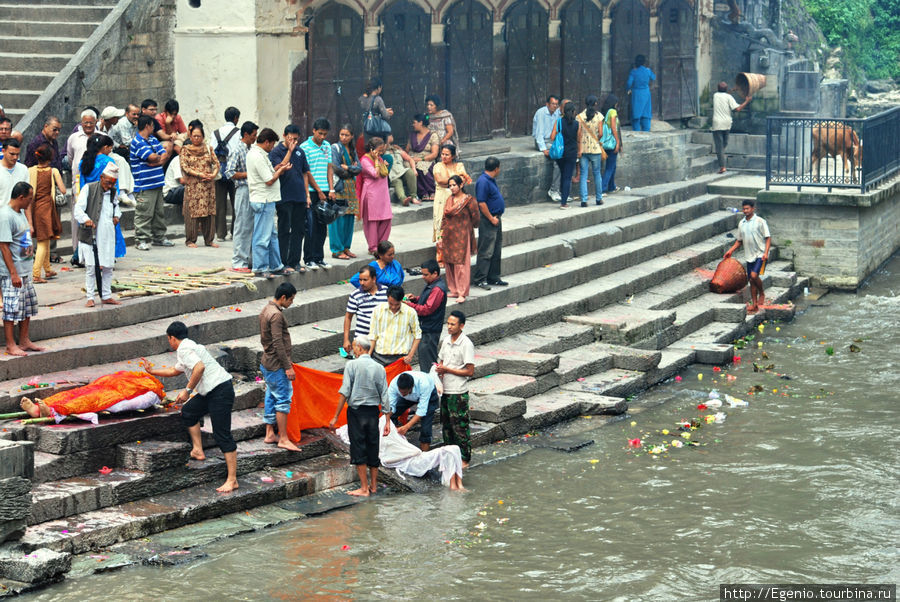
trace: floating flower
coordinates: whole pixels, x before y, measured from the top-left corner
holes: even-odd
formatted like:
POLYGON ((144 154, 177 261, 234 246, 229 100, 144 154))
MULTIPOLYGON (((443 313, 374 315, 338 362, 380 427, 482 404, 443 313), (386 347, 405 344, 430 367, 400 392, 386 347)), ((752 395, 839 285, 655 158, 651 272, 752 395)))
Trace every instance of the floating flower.
POLYGON ((682 377, 679 375, 674 377, 676 382, 680 382, 682 381, 682 377))
POLYGON ((504 503, 504 501, 502 500, 498 500, 498 505, 503 505, 504 503))
POLYGON ((599 463, 599 459, 591 459, 590 462, 591 464, 595 464, 599 463))
POLYGON ((777 327, 775 328, 776 332, 780 332, 780 327, 775 326, 777 327))
POLYGON ((676 448, 680 448, 683 447, 683 443, 679 440, 672 440, 671 445, 676 448))
POLYGON ((715 416, 713 415, 707 415, 705 416, 705 420, 707 423, 711 423, 715 421, 715 416))
POLYGON ((687 432, 685 432, 681 434, 681 437, 685 439, 690 439, 691 437, 691 433, 687 432))
POLYGON ((757 328, 760 333, 763 333, 765 329, 765 325, 764 324, 760 324, 757 328))
POLYGON ((350 546, 345 544, 345 545, 342 546, 342 551, 346 551, 350 549, 350 546))
POLYGON ((701 411, 708 409, 708 407, 706 404, 702 403, 701 403, 697 405, 697 409, 701 411))
POLYGON ((761 341, 757 343, 758 348, 762 348, 763 344, 761 341))
POLYGON ((721 372, 721 367, 717 366, 713 367, 713 372, 721 372))
POLYGON ((486 528, 486 524, 483 522, 481 522, 476 525, 475 526, 476 529, 483 530, 486 528))
POLYGON ((635 438, 633 439, 629 439, 628 441, 629 447, 634 448, 639 448, 642 446, 642 442, 640 438, 635 438))
POLYGON ((109 474, 114 470, 112 469, 107 466, 103 466, 103 467, 99 469, 99 472, 104 475, 109 474))
POLYGON ((736 363, 740 363, 741 361, 741 357, 739 356, 733 356, 733 362, 736 363))
POLYGON ((634 427, 635 426, 637 425, 636 421, 631 421, 630 426, 634 427))
POLYGON ((697 377, 698 381, 702 381, 703 379, 703 375, 702 373, 698 373, 697 377))
POLYGON ((669 434, 669 430, 667 429, 662 429, 661 433, 664 435, 668 435, 669 434))

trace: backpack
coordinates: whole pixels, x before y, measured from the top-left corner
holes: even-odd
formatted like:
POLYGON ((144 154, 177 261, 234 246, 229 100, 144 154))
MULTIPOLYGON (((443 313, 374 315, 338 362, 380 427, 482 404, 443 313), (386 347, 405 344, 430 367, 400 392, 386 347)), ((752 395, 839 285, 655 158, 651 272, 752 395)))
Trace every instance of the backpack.
POLYGON ((214 136, 217 142, 214 151, 215 155, 219 161, 220 165, 220 171, 223 177, 226 167, 229 152, 228 143, 233 136, 237 133, 239 128, 234 127, 224 139, 221 139, 219 130, 214 131, 214 136))

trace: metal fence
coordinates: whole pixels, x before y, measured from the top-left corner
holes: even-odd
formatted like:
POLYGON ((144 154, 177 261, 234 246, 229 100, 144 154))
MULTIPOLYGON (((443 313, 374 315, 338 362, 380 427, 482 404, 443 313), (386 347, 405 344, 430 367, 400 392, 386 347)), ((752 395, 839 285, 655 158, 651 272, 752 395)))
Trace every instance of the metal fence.
POLYGON ((895 107, 865 119, 832 119, 777 117, 767 117, 766 152, 766 190, 772 185, 797 186, 798 191, 804 186, 852 188, 857 188, 863 192, 895 174, 900 168, 900 107, 895 107))

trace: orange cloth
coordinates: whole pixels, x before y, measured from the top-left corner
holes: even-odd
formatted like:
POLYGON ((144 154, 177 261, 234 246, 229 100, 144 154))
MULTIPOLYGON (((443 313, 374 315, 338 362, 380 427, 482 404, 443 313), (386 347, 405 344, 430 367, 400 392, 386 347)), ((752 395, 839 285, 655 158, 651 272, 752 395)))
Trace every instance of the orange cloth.
POLYGON ((60 415, 78 414, 92 412, 99 412, 121 401, 127 400, 152 391, 161 399, 164 397, 164 387, 158 379, 142 371, 120 371, 99 378, 87 385, 61 392, 44 399, 44 403, 60 415))
MULTIPOLYGON (((287 417, 287 434, 291 441, 299 444, 302 429, 327 428, 339 404, 339 392, 343 378, 341 374, 321 371, 293 364, 294 376, 291 410, 287 417)), ((400 359, 386 367, 386 377, 388 384, 400 373, 410 370, 409 366, 400 359)), ((336 426, 346 425, 346 406, 342 411, 336 426)))

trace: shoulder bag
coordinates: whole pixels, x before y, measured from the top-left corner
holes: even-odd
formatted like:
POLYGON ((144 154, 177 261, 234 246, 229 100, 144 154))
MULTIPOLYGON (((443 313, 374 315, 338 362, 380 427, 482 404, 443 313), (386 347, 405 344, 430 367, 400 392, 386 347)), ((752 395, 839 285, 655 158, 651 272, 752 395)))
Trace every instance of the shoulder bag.
POLYGON ((549 150, 549 159, 558 160, 562 158, 564 151, 564 141, 562 133, 562 119, 559 117, 557 124, 557 132, 555 137, 549 150))
POLYGON ((391 127, 385 119, 380 115, 376 116, 373 112, 374 103, 377 96, 373 96, 371 100, 369 110, 366 115, 364 126, 364 133, 369 136, 384 135, 391 133, 391 127))

